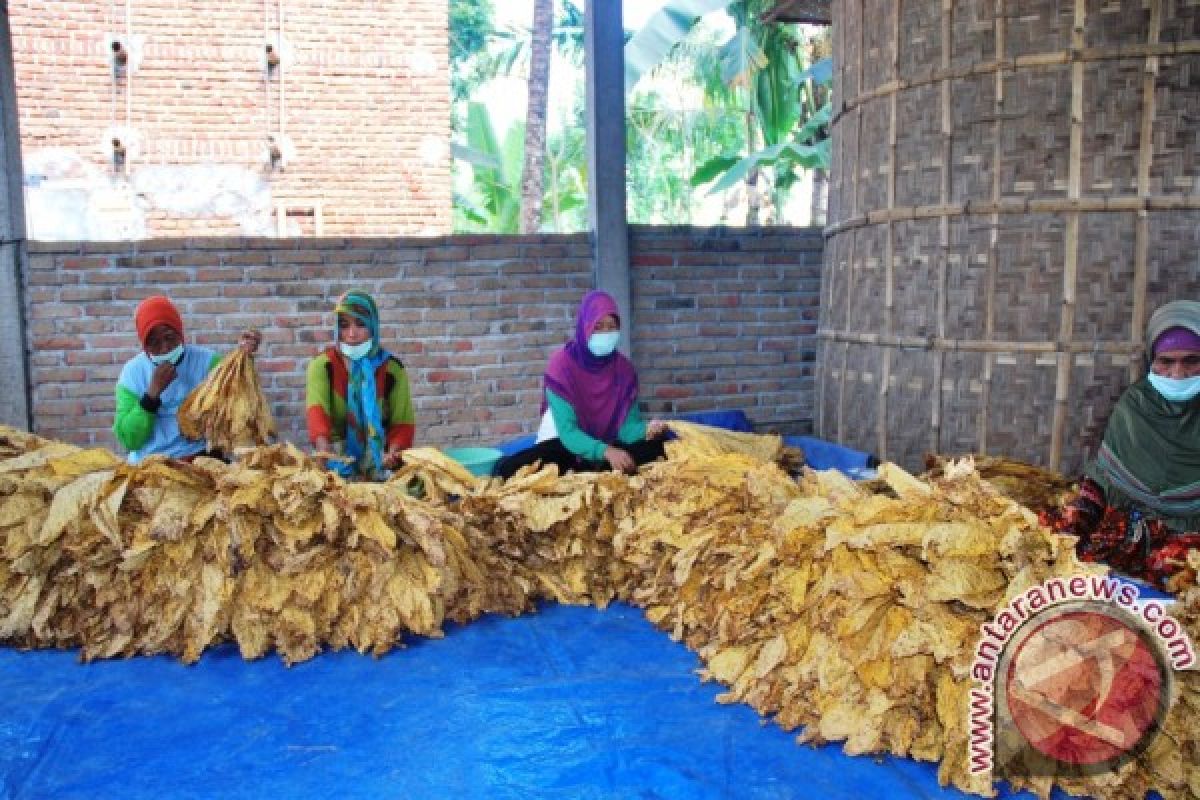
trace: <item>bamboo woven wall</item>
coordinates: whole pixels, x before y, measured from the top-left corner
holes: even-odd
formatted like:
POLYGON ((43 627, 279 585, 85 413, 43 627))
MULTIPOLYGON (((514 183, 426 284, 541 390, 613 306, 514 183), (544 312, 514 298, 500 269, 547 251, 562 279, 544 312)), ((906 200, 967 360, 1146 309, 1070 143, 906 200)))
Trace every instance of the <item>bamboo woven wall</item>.
POLYGON ((823 284, 817 432, 912 467, 928 452, 1002 454, 1076 473, 1098 446, 1108 414, 1122 390, 1142 372, 1144 324, 1152 309, 1172 299, 1200 297, 1200 0, 836 0, 834 7, 835 84, 831 194, 823 284))

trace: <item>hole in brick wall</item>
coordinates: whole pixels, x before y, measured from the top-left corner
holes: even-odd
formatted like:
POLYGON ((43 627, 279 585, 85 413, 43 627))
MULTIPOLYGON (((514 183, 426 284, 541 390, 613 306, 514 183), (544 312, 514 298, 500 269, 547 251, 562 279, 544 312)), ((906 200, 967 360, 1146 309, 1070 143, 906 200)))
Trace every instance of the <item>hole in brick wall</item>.
POLYGON ((114 137, 111 141, 112 147, 112 162, 114 170, 119 172, 124 170, 126 162, 127 152, 124 143, 118 138, 114 137))
POLYGON ((287 228, 291 235, 308 236, 316 236, 316 211, 311 208, 290 208, 285 211, 287 228))

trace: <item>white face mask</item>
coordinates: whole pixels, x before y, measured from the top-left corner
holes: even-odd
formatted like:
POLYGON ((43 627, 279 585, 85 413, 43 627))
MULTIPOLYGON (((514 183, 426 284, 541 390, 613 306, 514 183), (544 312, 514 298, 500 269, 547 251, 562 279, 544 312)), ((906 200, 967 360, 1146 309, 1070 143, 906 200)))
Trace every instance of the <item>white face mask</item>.
POLYGON ((607 356, 614 352, 619 342, 620 336, 620 331, 613 331, 611 332, 600 332, 594 333, 589 337, 588 344, 588 349, 594 356, 602 358, 607 356))
POLYGON ((1171 402, 1180 403, 1188 402, 1200 394, 1200 376, 1182 379, 1173 379, 1150 371, 1148 378, 1151 385, 1166 399, 1171 402))
POLYGON ((339 343, 339 349, 345 356, 353 361, 359 360, 365 357, 370 353, 372 346, 372 341, 368 340, 356 345, 350 345, 346 343, 339 343))
POLYGON ((178 364, 182 357, 184 350, 184 345, 181 343, 167 353, 159 355, 149 355, 150 360, 157 366, 165 363, 178 364))

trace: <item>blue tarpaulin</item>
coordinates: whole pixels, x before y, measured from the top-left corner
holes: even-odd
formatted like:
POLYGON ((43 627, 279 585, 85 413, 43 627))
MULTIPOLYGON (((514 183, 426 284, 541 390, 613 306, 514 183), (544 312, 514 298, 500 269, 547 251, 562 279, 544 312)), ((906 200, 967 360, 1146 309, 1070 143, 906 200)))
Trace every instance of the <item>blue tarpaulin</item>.
POLYGON ((606 609, 554 606, 520 618, 487 617, 464 627, 451 626, 444 640, 418 640, 379 659, 350 652, 327 653, 288 669, 274 656, 246 663, 230 645, 209 652, 193 667, 162 656, 80 664, 74 652, 0 650, 0 794, 7 798, 305 798, 756 798, 964 797, 937 785, 935 765, 903 759, 844 756, 838 746, 807 747, 742 704, 722 705, 713 700, 723 687, 697 679, 698 657, 653 627, 637 609, 618 604, 606 609))
MULTIPOLYGON (((805 454, 805 463, 817 470, 836 469, 856 477, 867 467, 870 454, 810 436, 784 436, 785 445, 801 448, 805 454)), ((681 415, 683 420, 740 432, 753 432, 753 426, 746 414, 740 410, 701 412, 681 415)), ((506 455, 521 451, 535 444, 535 435, 524 435, 494 446, 506 455)))
POLYGON ((863 470, 867 469, 871 458, 870 454, 856 450, 834 443, 808 436, 784 436, 785 445, 802 448, 805 458, 805 464, 814 469, 821 470, 835 469, 856 476, 863 470))
POLYGON ((76 652, 0 650, 0 798, 379 798, 759 798, 966 797, 937 785, 936 765, 891 757, 848 757, 837 746, 807 747, 745 705, 714 702, 723 687, 698 681, 698 657, 654 628, 637 609, 617 603, 606 610, 551 605, 522 618, 486 617, 467 626, 449 626, 444 640, 417 639, 379 659, 350 652, 326 653, 289 669, 275 656, 247 663, 230 644, 211 650, 193 667, 164 656, 79 664, 76 652))

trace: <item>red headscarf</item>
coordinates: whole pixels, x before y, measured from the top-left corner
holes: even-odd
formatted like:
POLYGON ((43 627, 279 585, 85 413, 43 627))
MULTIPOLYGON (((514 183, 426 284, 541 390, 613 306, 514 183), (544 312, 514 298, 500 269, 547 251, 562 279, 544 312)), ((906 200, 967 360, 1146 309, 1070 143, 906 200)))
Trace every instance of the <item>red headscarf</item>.
POLYGON ((184 333, 184 329, 181 317, 178 311, 169 299, 164 296, 151 296, 142 301, 135 312, 135 324, 140 342, 145 346, 147 338, 152 330, 159 325, 166 325, 178 333, 182 340, 184 333))

